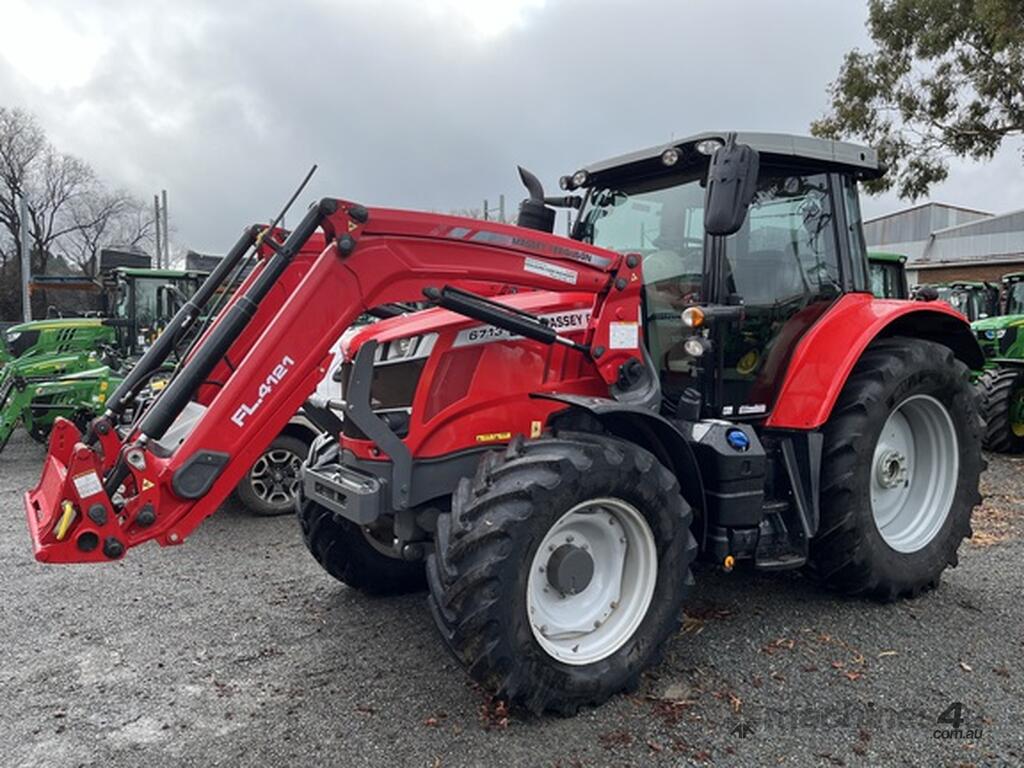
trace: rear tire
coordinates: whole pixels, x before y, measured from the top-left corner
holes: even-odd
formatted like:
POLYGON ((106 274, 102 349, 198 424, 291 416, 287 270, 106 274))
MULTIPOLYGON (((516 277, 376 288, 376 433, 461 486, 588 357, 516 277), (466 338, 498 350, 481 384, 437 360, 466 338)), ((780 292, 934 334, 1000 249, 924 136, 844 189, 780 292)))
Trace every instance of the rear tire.
POLYGON ((428 557, 429 603, 437 625, 448 648, 473 679, 497 695, 537 713, 547 710, 573 715, 581 705, 598 705, 619 691, 636 689, 642 671, 659 662, 665 643, 678 631, 683 603, 693 582, 690 568, 698 549, 690 530, 692 511, 681 495, 676 477, 646 450, 616 438, 578 433, 561 433, 555 437, 513 441, 504 452, 487 455, 473 480, 464 479, 454 494, 451 513, 439 516, 434 553, 428 557), (556 558, 584 563, 582 572, 556 565, 556 558), (558 588, 549 571, 573 574, 558 588), (560 632, 540 623, 545 617, 556 618, 560 632), (616 599, 608 600, 605 585, 617 585, 616 599), (590 561, 594 577, 586 576, 586 560, 590 561))
POLYGON ((1024 370, 1013 368, 993 368, 983 371, 976 382, 981 398, 981 411, 986 424, 983 441, 984 447, 989 450, 1002 453, 1024 453, 1024 389, 1024 370))
POLYGON ((336 516, 329 510, 307 499, 300 499, 297 510, 304 542, 316 561, 334 578, 353 588, 370 595, 380 596, 404 594, 423 590, 427 586, 423 562, 407 561, 385 555, 370 542, 362 528, 350 521, 336 516))
POLYGON ((971 535, 970 518, 973 508, 980 503, 979 480, 984 464, 981 454, 982 422, 968 370, 944 345, 916 339, 894 338, 877 341, 865 351, 849 377, 824 429, 820 528, 811 545, 811 566, 826 585, 848 594, 863 594, 886 600, 915 595, 937 584, 943 569, 957 564, 957 550, 962 540, 971 535))

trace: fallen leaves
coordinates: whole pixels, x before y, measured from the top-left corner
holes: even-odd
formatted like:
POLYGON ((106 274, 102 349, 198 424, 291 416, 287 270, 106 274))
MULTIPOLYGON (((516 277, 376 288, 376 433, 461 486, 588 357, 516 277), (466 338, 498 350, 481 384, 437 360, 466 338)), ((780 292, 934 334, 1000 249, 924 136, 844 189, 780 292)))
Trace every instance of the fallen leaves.
POLYGON ((508 703, 504 700, 493 696, 486 693, 480 707, 480 721, 485 730, 502 730, 507 728, 509 724, 509 712, 508 703))
POLYGON ((983 504, 974 510, 971 521, 973 532, 970 542, 972 546, 983 548, 991 546, 1016 537, 1019 533, 1021 518, 1019 510, 1023 500, 1004 494, 987 494, 983 504))
POLYGON ((598 742, 605 750, 611 750, 617 747, 628 747, 632 745, 634 741, 633 735, 623 729, 602 734, 598 736, 598 742))
POLYGON ((784 650, 793 650, 796 644, 796 640, 789 638, 781 637, 761 647, 760 652, 769 655, 773 655, 778 652, 784 650))

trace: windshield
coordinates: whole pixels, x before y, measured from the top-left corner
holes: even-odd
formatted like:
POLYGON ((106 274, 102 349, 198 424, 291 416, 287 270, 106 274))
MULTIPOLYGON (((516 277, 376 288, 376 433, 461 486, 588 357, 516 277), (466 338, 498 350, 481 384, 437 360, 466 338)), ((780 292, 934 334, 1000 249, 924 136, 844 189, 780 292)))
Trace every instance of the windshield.
POLYGON ((841 294, 838 252, 827 174, 802 174, 763 166, 756 195, 741 230, 726 239, 724 295, 704 297, 704 189, 700 177, 664 177, 640 182, 628 188, 596 191, 583 215, 581 233, 583 240, 620 252, 635 252, 642 256, 645 332, 648 349, 663 375, 663 390, 671 397, 673 391, 694 384, 695 361, 682 347, 691 332, 680 322, 681 311, 694 303, 743 303, 745 319, 725 338, 723 413, 764 413, 771 398, 777 365, 784 365, 789 348, 810 324, 810 318, 841 294), (794 317, 796 322, 785 333, 781 331, 794 317))
POLYGON ((1024 314, 1024 281, 1017 281, 1009 284, 1007 290, 1007 314, 1024 314))
POLYGON ((901 287, 901 266, 895 263, 887 262, 870 262, 870 281, 871 293, 880 298, 903 298, 901 287))
POLYGON ((984 289, 968 288, 962 287, 944 287, 939 289, 939 298, 945 301, 971 321, 987 316, 987 308, 985 304, 985 293, 984 289))

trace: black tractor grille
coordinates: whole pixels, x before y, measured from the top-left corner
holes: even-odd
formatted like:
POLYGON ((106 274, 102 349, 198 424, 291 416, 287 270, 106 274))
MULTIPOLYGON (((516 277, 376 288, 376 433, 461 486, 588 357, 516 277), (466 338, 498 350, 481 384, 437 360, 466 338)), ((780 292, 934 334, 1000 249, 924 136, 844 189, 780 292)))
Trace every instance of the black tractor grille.
POLYGON ((1005 329, 1005 335, 1001 338, 997 340, 999 353, 1000 356, 1006 356, 1014 345, 1016 341, 1018 330, 1016 327, 1009 327, 1005 329))
MULTIPOLYGON (((371 396, 371 408, 375 411, 402 409, 410 409, 427 357, 388 364, 378 364, 374 366, 370 390, 371 396)), ((349 418, 344 418, 342 434, 347 437, 363 440, 368 439, 349 418)), ((353 366, 351 362, 346 362, 341 365, 339 378, 342 384, 344 395, 347 399, 350 390, 349 381, 353 366)))
POLYGON ((978 330, 977 337, 980 345, 986 358, 1007 357, 1016 341, 1018 331, 1017 327, 1009 327, 1001 330, 978 330), (1002 337, 997 336, 1001 332, 1003 333, 1002 337))

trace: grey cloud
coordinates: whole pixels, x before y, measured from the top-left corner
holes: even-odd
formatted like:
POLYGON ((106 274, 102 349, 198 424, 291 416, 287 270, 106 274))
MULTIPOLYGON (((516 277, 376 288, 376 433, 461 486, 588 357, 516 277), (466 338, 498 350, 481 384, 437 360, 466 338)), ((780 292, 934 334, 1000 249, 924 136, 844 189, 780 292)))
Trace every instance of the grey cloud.
MULTIPOLYGON (((84 87, 44 94, 32 88, 0 58, 0 103, 23 105, 37 112, 59 146, 89 159, 105 176, 145 194, 167 187, 178 240, 196 249, 223 249, 243 224, 271 216, 312 161, 322 168, 305 197, 337 195, 372 204, 443 210, 475 206, 504 192, 511 205, 521 196, 514 170, 521 162, 552 186, 559 175, 589 161, 708 128, 734 127, 803 132, 825 107, 825 88, 849 47, 867 45, 864 7, 846 0, 797 0, 785 3, 649 0, 645 2, 550 0, 544 8, 526 13, 526 23, 487 40, 474 39, 450 20, 418 12, 412 3, 175 3, 167 28, 161 32, 159 11, 141 13, 135 3, 55 3, 86 27, 97 18, 113 20, 109 49, 84 87)), ((986 184, 967 183, 968 172, 948 194, 953 203, 1005 209, 986 184)), ((1012 153, 994 171, 1009 180, 1021 170, 1012 153)))

